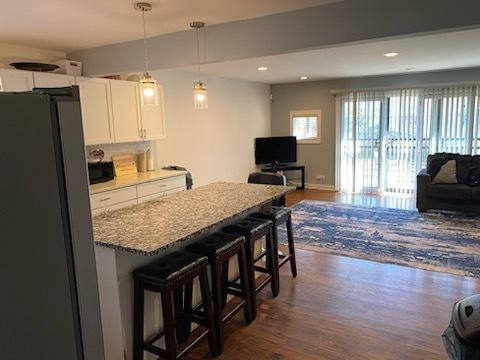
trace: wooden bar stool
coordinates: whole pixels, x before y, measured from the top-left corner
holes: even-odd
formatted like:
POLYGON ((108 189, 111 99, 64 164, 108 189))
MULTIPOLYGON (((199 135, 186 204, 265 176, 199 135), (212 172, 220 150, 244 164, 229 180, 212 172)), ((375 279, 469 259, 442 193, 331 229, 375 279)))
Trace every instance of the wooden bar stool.
POLYGON ((133 272, 134 282, 134 343, 133 360, 143 360, 144 351, 160 356, 166 359, 177 359, 183 356, 206 337, 208 337, 210 352, 215 356, 217 350, 214 321, 209 288, 207 270, 208 261, 207 257, 196 254, 181 251, 177 251, 165 255, 154 262, 138 269, 133 272), (144 290, 161 293, 164 330, 144 341, 144 290), (203 311, 197 309, 191 310, 193 279, 199 277, 202 302, 201 307, 203 311), (200 334, 189 344, 181 350, 178 344, 185 341, 190 331, 190 321, 203 326, 205 330, 199 329, 200 334), (179 313, 174 314, 172 301, 175 295, 175 308, 181 307, 183 315, 188 315, 188 321, 183 318, 178 318, 179 313), (181 294, 183 286, 185 286, 185 295, 184 304, 178 305, 178 294, 181 294), (165 350, 153 344, 163 337, 165 341, 165 350), (188 330, 184 327, 188 323, 188 330), (177 337, 174 335, 177 330, 177 337))
POLYGON ((242 235, 223 233, 214 233, 214 234, 195 242, 185 248, 186 251, 207 256, 211 267, 211 274, 213 298, 213 309, 218 350, 217 355, 223 352, 224 337, 223 332, 223 324, 231 318, 240 310, 243 308, 245 321, 249 325, 252 320, 251 307, 250 303, 251 297, 247 270, 245 250, 244 245, 245 239, 242 235), (240 274, 239 283, 228 281, 228 260, 236 255, 238 259, 239 271, 240 274), (232 310, 225 314, 223 310, 225 306, 226 298, 228 294, 236 296, 242 299, 232 310))
POLYGON ((267 219, 273 222, 273 235, 274 241, 278 249, 278 227, 285 223, 286 224, 288 241, 289 254, 280 256, 281 260, 279 263, 279 268, 283 266, 286 262, 290 262, 291 272, 293 277, 297 277, 297 272, 295 252, 292 224, 291 209, 286 207, 278 206, 266 206, 258 212, 251 215, 253 217, 264 219, 267 219))
POLYGON ((247 261, 247 266, 251 298, 251 306, 252 318, 256 319, 256 294, 263 289, 266 285, 270 283, 273 296, 276 297, 279 292, 279 286, 278 265, 277 248, 273 240, 272 231, 272 222, 264 219, 248 217, 223 229, 224 232, 242 235, 246 238, 245 246, 247 261), (266 239, 266 250, 256 257, 254 252, 255 246, 255 242, 262 239, 264 236, 266 239), (255 271, 261 272, 268 275, 258 285, 255 278, 255 271), (266 257, 267 267, 256 266, 255 263, 264 257, 266 257))

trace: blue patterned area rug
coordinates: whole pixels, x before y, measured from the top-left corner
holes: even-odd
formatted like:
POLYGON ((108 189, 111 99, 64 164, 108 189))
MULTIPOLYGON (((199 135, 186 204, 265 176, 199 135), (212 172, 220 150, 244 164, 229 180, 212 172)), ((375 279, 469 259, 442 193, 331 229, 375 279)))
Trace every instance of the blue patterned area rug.
MULTIPOLYGON (((468 217, 460 214, 446 213, 420 213, 416 211, 376 207, 367 207, 355 205, 305 200, 293 206, 293 227, 296 246, 300 248, 388 263, 403 265, 429 270, 476 277, 480 277, 480 218, 468 217)), ((281 241, 285 242, 285 231, 281 230, 281 241)))

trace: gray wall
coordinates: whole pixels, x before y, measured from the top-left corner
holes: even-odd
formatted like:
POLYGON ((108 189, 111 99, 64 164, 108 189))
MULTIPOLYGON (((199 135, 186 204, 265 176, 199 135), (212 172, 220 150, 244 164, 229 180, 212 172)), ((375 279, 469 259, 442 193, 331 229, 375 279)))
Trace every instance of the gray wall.
MULTIPOLYGON (((455 28, 471 28, 480 26, 480 0, 345 0, 320 6, 234 22, 212 25, 207 27, 208 53, 207 62, 217 62, 280 54, 356 42, 362 42, 389 37, 411 36, 415 34, 448 31, 455 28)), ((134 72, 143 70, 143 40, 137 40, 68 53, 67 58, 82 61, 86 75, 120 72, 134 72)), ((183 31, 155 37, 149 39, 150 67, 155 70, 192 65, 195 61, 195 39, 193 31, 183 31)), ((160 6, 153 11, 162 11, 160 6)))
POLYGON ((469 69, 401 75, 354 78, 312 82, 272 85, 271 89, 273 98, 271 111, 272 119, 272 136, 289 135, 290 127, 290 121, 289 114, 291 110, 306 110, 321 109, 322 113, 321 136, 321 144, 298 144, 298 163, 306 164, 306 183, 321 184, 316 178, 317 175, 325 175, 325 185, 335 185, 335 161, 336 127, 335 98, 330 91, 337 89, 352 89, 394 87, 410 87, 448 83, 480 81, 480 68, 469 69))

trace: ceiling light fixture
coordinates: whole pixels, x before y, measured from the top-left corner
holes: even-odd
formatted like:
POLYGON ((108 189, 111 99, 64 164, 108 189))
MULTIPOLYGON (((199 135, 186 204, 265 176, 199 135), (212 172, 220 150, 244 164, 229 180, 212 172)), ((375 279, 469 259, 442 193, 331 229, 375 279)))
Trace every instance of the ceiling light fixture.
POLYGON ((208 98, 207 89, 205 83, 200 80, 200 46, 199 33, 201 28, 203 30, 204 52, 204 56, 206 61, 206 42, 205 23, 200 21, 190 22, 190 27, 196 31, 197 58, 197 81, 194 82, 193 91, 193 95, 194 105, 195 109, 208 109, 208 98))
POLYGON ((387 52, 389 53, 384 53, 384 56, 387 57, 395 57, 399 55, 399 53, 393 52, 387 52))
POLYGON ((142 12, 143 28, 143 34, 144 56, 145 71, 143 77, 140 81, 141 96, 141 100, 142 106, 147 106, 158 105, 158 91, 156 82, 150 75, 148 71, 148 55, 147 46, 146 31, 145 16, 145 12, 152 10, 152 4, 143 2, 139 2, 134 4, 135 10, 142 12))
POLYGON ((309 78, 307 76, 304 76, 300 77, 300 80, 306 80, 309 78))
POLYGON ((264 66, 260 66, 262 67, 258 67, 257 70, 260 71, 264 71, 268 70, 268 67, 264 66))

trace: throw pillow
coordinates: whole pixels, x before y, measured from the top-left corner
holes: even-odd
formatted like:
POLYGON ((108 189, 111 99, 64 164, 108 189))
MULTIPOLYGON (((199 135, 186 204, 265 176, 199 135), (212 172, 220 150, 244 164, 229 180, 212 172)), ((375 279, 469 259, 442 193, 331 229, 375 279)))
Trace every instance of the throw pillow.
POLYGON ((438 172, 435 176, 432 181, 433 184, 454 184, 458 183, 457 179, 456 168, 456 160, 449 160, 443 164, 438 172))

